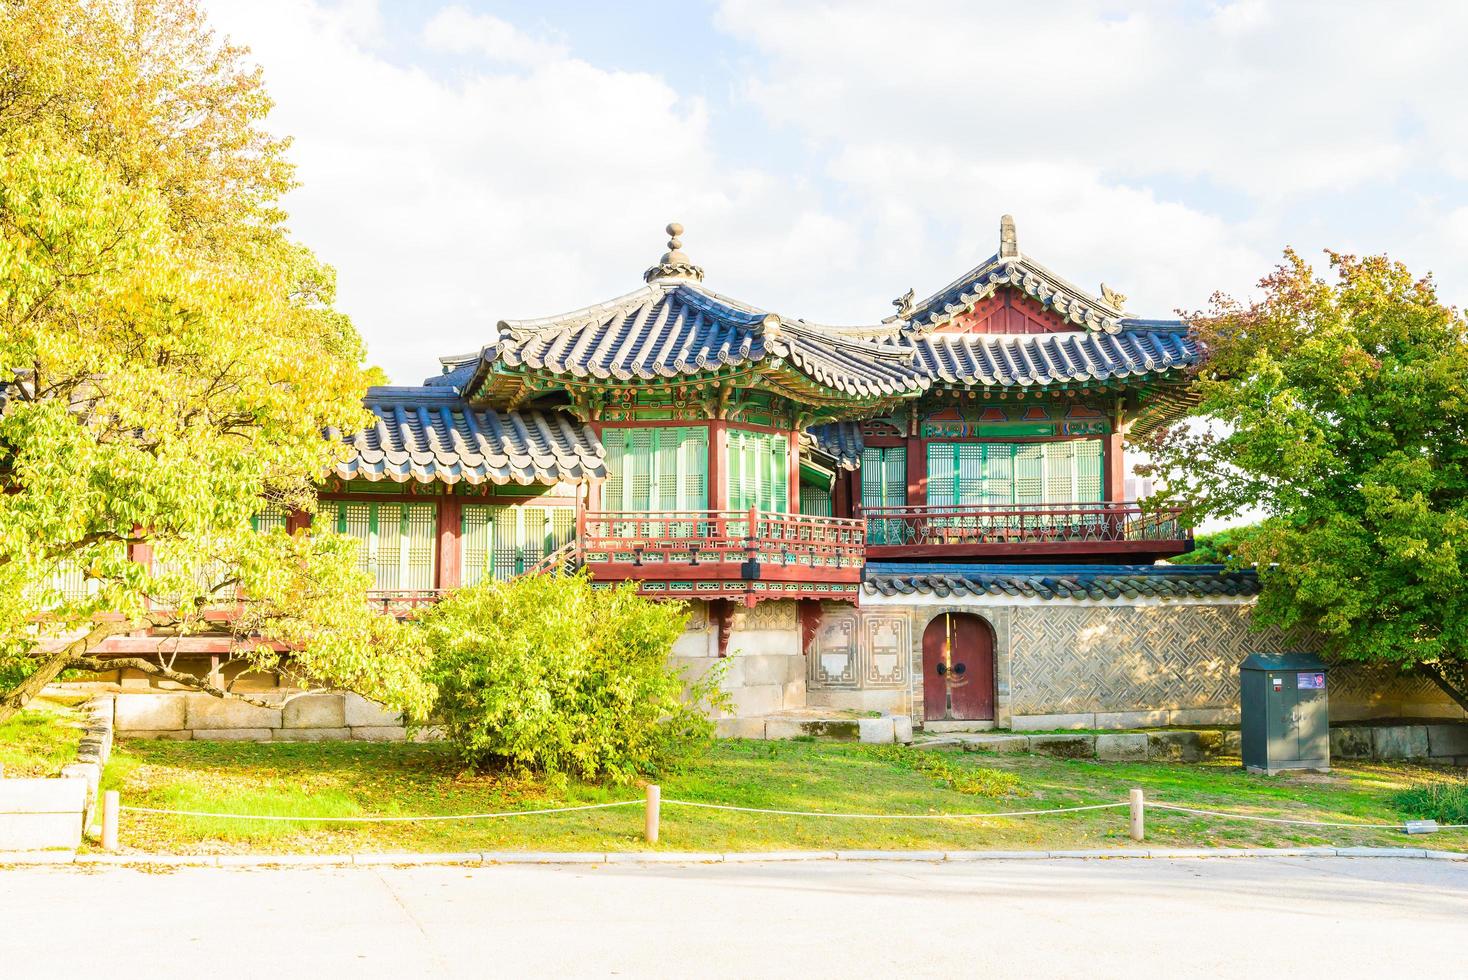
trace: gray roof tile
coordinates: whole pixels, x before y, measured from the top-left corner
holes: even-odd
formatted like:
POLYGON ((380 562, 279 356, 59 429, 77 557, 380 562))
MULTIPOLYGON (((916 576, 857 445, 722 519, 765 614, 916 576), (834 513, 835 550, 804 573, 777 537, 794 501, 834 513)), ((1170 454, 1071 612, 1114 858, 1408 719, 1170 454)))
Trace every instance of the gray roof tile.
POLYGON ((1115 334, 1078 331, 1020 335, 933 333, 914 339, 918 362, 935 383, 1000 386, 1041 386, 1052 383, 1097 381, 1165 372, 1198 364, 1200 353, 1196 342, 1183 333, 1171 330, 1127 330, 1115 334))
POLYGON ((905 344, 882 344, 848 331, 783 318, 720 296, 689 280, 660 279, 617 299, 563 315, 531 320, 501 321, 498 340, 470 358, 446 358, 445 373, 453 375, 473 360, 476 383, 496 365, 513 370, 523 368, 577 377, 626 382, 670 378, 778 361, 788 364, 819 385, 860 398, 895 397, 926 388, 927 378, 913 367, 913 347, 905 344))
POLYGON ((866 566, 864 588, 867 594, 876 595, 1001 596, 1049 599, 1190 598, 1253 596, 1260 590, 1257 575, 1251 570, 1230 570, 1222 566, 1101 566, 938 565, 932 564, 870 563, 866 566))
POLYGON ((345 480, 364 479, 369 481, 518 484, 550 484, 606 477, 605 450, 590 429, 566 413, 555 411, 500 412, 469 407, 450 388, 370 388, 364 403, 377 417, 377 425, 343 439, 355 452, 336 466, 336 475, 345 480))
POLYGON ((813 426, 802 434, 817 450, 834 459, 839 468, 851 470, 859 469, 864 445, 859 423, 849 421, 813 426))

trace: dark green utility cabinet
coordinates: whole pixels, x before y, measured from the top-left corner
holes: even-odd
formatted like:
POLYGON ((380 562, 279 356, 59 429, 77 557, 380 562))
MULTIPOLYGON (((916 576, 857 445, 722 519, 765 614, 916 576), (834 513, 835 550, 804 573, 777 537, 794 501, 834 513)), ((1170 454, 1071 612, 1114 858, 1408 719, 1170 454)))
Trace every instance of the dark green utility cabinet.
POLYGON ((1241 749, 1244 766, 1249 771, 1271 773, 1291 769, 1329 770, 1329 735, 1326 666, 1313 654, 1252 654, 1241 663, 1241 749))

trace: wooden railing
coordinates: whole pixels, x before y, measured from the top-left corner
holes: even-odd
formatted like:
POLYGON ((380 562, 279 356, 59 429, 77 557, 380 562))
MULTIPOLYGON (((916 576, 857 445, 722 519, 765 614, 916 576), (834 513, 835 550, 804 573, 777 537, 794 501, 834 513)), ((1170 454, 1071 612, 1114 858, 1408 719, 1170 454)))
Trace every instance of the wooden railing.
POLYGON ((582 559, 589 565, 623 564, 635 567, 685 565, 684 575, 699 567, 749 563, 815 569, 860 569, 864 560, 865 525, 862 520, 750 510, 742 511, 583 512, 578 536, 582 559))
POLYGON ((1171 542, 1187 540, 1188 533, 1180 521, 1183 508, 1173 507, 1145 511, 1134 502, 1071 503, 869 507, 862 510, 867 523, 867 545, 877 547, 995 545, 1035 543, 1064 544, 1171 542))

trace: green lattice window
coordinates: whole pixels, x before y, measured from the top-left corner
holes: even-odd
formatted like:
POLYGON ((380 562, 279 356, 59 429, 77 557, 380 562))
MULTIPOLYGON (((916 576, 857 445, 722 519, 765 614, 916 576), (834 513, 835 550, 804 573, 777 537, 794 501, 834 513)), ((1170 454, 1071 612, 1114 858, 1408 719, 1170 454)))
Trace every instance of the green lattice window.
POLYGON ((753 507, 761 511, 784 512, 789 511, 789 439, 783 435, 731 429, 728 433, 728 498, 730 509, 743 510, 753 507))
MULTIPOLYGON (((867 447, 863 449, 861 476, 863 510, 875 507, 892 506, 903 506, 907 505, 906 448, 899 447, 867 447)), ((874 544, 899 543, 904 521, 867 518, 867 541, 874 544)))
POLYGON ((516 507, 501 505, 464 504, 462 510, 461 563, 461 582, 465 585, 475 584, 487 576, 497 580, 506 580, 525 572, 541 559, 569 542, 575 532, 575 513, 572 507, 516 507))
POLYGON ((606 510, 650 511, 705 510, 708 506, 707 474, 708 436, 705 427, 671 427, 667 428, 611 428, 603 431, 602 440, 607 452, 608 477, 603 490, 603 503, 606 510))
POLYGON ((833 516, 833 496, 832 491, 824 487, 807 484, 802 484, 800 488, 800 513, 817 516, 833 516))
POLYGON ((372 589, 386 591, 422 591, 434 588, 437 527, 437 507, 436 503, 350 502, 338 501, 323 505, 323 509, 335 507, 334 524, 336 530, 357 540, 360 546, 357 559, 357 567, 373 576, 372 589))
POLYGON ((1035 443, 928 443, 927 503, 931 506, 1101 502, 1103 491, 1103 461, 1101 440, 1076 440, 1065 442, 1035 443))

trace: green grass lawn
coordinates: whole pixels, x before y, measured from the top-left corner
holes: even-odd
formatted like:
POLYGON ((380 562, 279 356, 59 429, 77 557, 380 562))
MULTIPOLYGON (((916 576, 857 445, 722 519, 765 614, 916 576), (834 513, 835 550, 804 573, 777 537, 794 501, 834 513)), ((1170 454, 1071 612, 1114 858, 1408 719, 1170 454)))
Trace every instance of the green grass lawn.
MULTIPOLYGON (((1463 779, 1463 770, 1380 764, 1344 764, 1330 774, 1247 776, 1234 761, 1192 765, 1126 764, 828 743, 727 741, 681 773, 661 780, 663 798, 779 809, 920 814, 990 812, 1122 801, 1133 786, 1169 803, 1329 821, 1400 822, 1404 816, 1389 799, 1409 785, 1463 779)), ((124 806, 306 816, 456 814, 641 798, 641 788, 569 784, 561 786, 505 776, 463 773, 442 745, 326 743, 123 742, 114 752, 103 786, 120 790, 124 806)), ((458 822, 359 824, 242 821, 123 813, 123 849, 179 853, 644 849, 641 806, 558 815, 458 822)), ((697 810, 664 804, 660 849, 699 851, 843 848, 1043 849, 1130 847, 1125 809, 1071 815, 983 820, 841 820, 697 810)), ((1421 839, 1384 831, 1323 830, 1216 821, 1151 811, 1147 843, 1156 846, 1418 845, 1468 850, 1468 833, 1452 832, 1421 839)))
POLYGON ((37 698, 18 714, 0 726, 0 768, 6 778, 49 777, 58 775, 62 767, 76 760, 78 745, 82 736, 83 715, 73 705, 45 698, 37 698))

